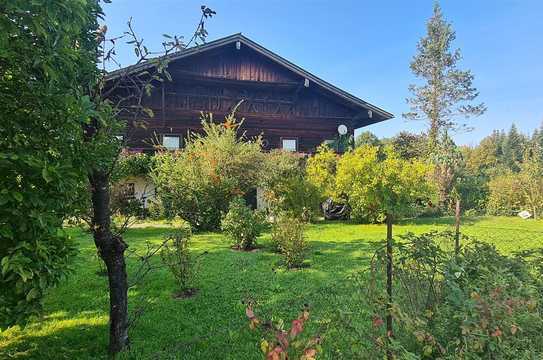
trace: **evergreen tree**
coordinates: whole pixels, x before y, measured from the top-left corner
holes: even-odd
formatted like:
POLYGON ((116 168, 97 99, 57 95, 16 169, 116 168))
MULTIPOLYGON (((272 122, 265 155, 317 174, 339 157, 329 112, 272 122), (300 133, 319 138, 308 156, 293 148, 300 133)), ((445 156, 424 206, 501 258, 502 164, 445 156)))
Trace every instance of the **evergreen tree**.
POLYGON ((422 134, 414 134, 406 131, 402 131, 390 140, 391 144, 398 153, 402 159, 408 159, 423 158, 427 153, 426 149, 427 141, 426 137, 422 134))
POLYGON ((504 163, 508 168, 517 173, 520 169, 519 165, 522 161, 524 152, 525 138, 522 134, 519 133, 514 123, 512 125, 506 137, 502 148, 504 163))
POLYGON ((406 100, 410 106, 410 112, 403 114, 404 117, 413 120, 425 120, 429 126, 429 151, 433 150, 439 138, 440 132, 444 130, 455 129, 466 126, 458 122, 457 118, 461 116, 465 117, 478 116, 484 113, 486 109, 484 103, 472 104, 478 95, 477 89, 472 84, 474 77, 470 71, 462 71, 456 66, 462 57, 459 49, 451 50, 452 44, 456 37, 455 33, 451 25, 444 20, 441 9, 437 2, 434 7, 433 15, 427 23, 427 35, 420 40, 417 46, 418 53, 411 62, 410 67, 415 76, 423 81, 422 85, 410 85, 409 90, 414 96, 406 100))
POLYGON ((378 146, 382 145, 380 140, 379 139, 376 135, 369 131, 364 131, 356 137, 355 142, 355 147, 357 147, 365 145, 378 146))
POLYGON ((535 152, 535 156, 538 158, 541 163, 543 163, 543 123, 540 128, 541 129, 535 129, 531 139, 531 145, 535 152))

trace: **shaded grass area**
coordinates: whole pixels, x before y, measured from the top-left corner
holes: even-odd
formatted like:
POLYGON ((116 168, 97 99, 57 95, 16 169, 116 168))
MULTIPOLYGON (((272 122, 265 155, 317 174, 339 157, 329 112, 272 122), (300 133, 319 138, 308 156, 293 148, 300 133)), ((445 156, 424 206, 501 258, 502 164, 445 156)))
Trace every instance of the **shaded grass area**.
MULTIPOLYGON (((294 271, 285 270, 280 256, 269 250, 269 234, 264 234, 259 240, 261 248, 254 252, 232 251, 223 235, 211 233, 194 235, 193 248, 197 253, 208 251, 202 260, 200 277, 197 282, 199 292, 193 297, 185 299, 174 299, 171 294, 176 290, 173 278, 165 269, 160 269, 148 275, 143 283, 129 290, 131 311, 140 308, 145 309, 130 332, 132 344, 129 352, 123 354, 121 358, 140 359, 168 358, 189 359, 260 359, 259 336, 248 329, 242 300, 255 299, 257 314, 267 317, 273 316, 287 320, 293 319, 305 303, 311 305, 311 318, 307 333, 314 333, 325 323, 330 323, 320 358, 336 359, 351 358, 349 351, 353 348, 369 348, 369 340, 362 335, 371 325, 370 315, 359 301, 365 289, 358 289, 349 276, 367 268, 376 243, 384 238, 385 225, 358 225, 347 222, 324 222, 308 226, 306 235, 311 247, 308 256, 309 267, 294 271), (353 339, 352 324, 357 324, 357 339, 353 339)), ((31 322, 26 328, 14 327, 0 334, 0 358, 31 359, 89 359, 106 358, 108 294, 106 277, 97 275, 98 265, 93 242, 89 236, 77 229, 70 229, 81 250, 74 263, 74 273, 60 286, 50 291, 46 299, 44 316, 31 322)), ((543 246, 543 221, 525 220, 514 218, 481 217, 465 219, 462 228, 463 233, 493 243, 505 253, 543 246)), ((130 230, 125 236, 130 248, 140 252, 145 252, 146 242, 159 243, 169 231, 166 225, 149 223, 130 230)), ((454 219, 449 218, 405 220, 394 227, 395 234, 451 229, 454 219)), ((137 259, 129 259, 129 273, 133 273, 137 265, 137 259)))

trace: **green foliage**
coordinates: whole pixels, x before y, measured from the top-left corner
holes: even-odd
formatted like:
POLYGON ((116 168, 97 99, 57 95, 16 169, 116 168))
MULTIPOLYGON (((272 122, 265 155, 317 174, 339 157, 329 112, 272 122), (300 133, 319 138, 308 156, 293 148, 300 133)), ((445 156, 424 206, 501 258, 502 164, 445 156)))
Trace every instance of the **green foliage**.
POLYGON ((288 268, 298 268, 302 266, 304 261, 308 246, 304 234, 305 223, 299 219, 289 216, 283 215, 278 217, 272 227, 271 237, 272 243, 276 249, 284 255, 286 264, 288 268))
POLYGON ((529 210, 536 218, 542 216, 543 212, 543 164, 535 157, 531 154, 527 154, 526 159, 519 165, 520 169, 519 173, 508 171, 504 174, 492 178, 489 183, 489 190, 490 190, 487 209, 490 214, 499 215, 514 215, 522 210, 529 210))
POLYGON ((492 134, 482 139, 478 145, 474 147, 463 147, 462 150, 463 157, 465 160, 467 171, 475 175, 479 174, 487 178, 494 175, 499 168, 502 167, 502 145, 504 140, 505 134, 499 131, 493 131, 492 134))
POLYGON ((428 141, 424 134, 415 134, 404 131, 402 131, 392 138, 390 142, 394 149, 399 155, 402 158, 407 160, 412 159, 422 159, 427 156, 427 149, 426 149, 428 141))
POLYGON ((122 153, 118 158, 112 176, 112 182, 118 181, 124 179, 128 177, 144 177, 148 176, 151 172, 153 165, 153 157, 147 154, 143 153, 137 153, 133 154, 127 153, 122 153))
POLYGON ((292 321, 290 329, 286 328, 283 319, 262 320, 255 315, 252 305, 248 305, 245 311, 246 315, 249 320, 249 327, 253 330, 261 330, 262 339, 260 342, 260 348, 266 359, 275 360, 288 359, 311 360, 315 360, 318 352, 322 352, 321 342, 323 338, 319 335, 308 339, 299 339, 301 336, 310 314, 308 309, 304 308, 297 318, 292 321))
POLYGON ((318 211, 321 197, 317 189, 314 184, 310 182, 306 174, 304 160, 299 154, 278 150, 272 150, 265 156, 265 160, 261 175, 260 185, 264 191, 264 198, 268 205, 270 211, 275 214, 286 213, 309 221, 318 211))
POLYGON ((340 135, 339 134, 327 144, 332 149, 339 153, 342 153, 349 150, 353 149, 355 146, 355 141, 353 136, 349 134, 344 135, 340 135))
POLYGON ((320 202, 324 201, 327 198, 332 198, 336 196, 335 184, 336 168, 337 166, 338 156, 331 148, 326 145, 322 145, 317 148, 316 153, 307 160, 306 172, 307 180, 310 184, 314 186, 320 196, 320 202))
POLYGON ((488 213, 492 215, 507 215, 509 216, 514 215, 522 210, 523 198, 521 190, 521 185, 517 176, 510 171, 505 174, 494 177, 489 182, 489 196, 487 206, 488 213))
POLYGON ((75 251, 70 239, 61 229, 63 220, 73 215, 81 206, 81 194, 85 194, 86 175, 84 167, 85 153, 82 128, 92 108, 89 98, 85 96, 82 84, 87 84, 96 72, 95 36, 96 18, 101 10, 96 2, 70 0, 62 2, 13 0, 2 3, 0 21, 0 157, 0 260, 2 267, 0 286, 0 326, 22 322, 27 316, 39 312, 45 289, 56 284, 66 274, 68 262, 75 251))
MULTIPOLYGON (((537 274, 531 271, 532 267, 520 258, 503 256, 494 246, 466 238, 462 238, 463 247, 457 257, 450 249, 454 239, 454 232, 432 232, 419 235, 409 234, 402 237, 402 241, 395 244, 397 250, 394 258, 395 280, 394 294, 396 299, 393 310, 398 327, 395 333, 395 347, 399 357, 413 356, 449 359, 466 358, 537 358, 543 350, 541 332, 543 320, 540 314, 539 294, 541 285, 537 274)), ((379 315, 386 303, 384 292, 370 290, 370 294, 376 312, 373 323, 377 344, 383 341, 383 331, 379 315)), ((372 283, 384 279, 386 261, 384 252, 379 251, 372 283)))
POLYGON ((221 229, 233 243, 236 248, 246 250, 254 248, 256 242, 256 238, 259 236, 263 226, 263 219, 258 214, 245 204, 244 198, 238 197, 231 201, 227 212, 223 217, 221 221, 221 229))
POLYGON ((221 214, 226 213, 231 200, 256 187, 258 183, 263 156, 260 138, 249 140, 237 132, 239 126, 232 114, 226 118, 224 123, 214 123, 210 114, 202 118, 203 134, 191 134, 187 139, 185 149, 173 152, 164 152, 156 156, 156 165, 151 174, 153 180, 157 188, 157 193, 170 215, 178 215, 191 224, 194 229, 199 230, 219 229, 220 225, 221 214))
POLYGON ((159 199, 154 199, 148 202, 147 211, 148 215, 151 220, 160 220, 165 218, 166 216, 166 211, 164 208, 162 201, 159 199))
POLYGON ((481 175, 472 175, 468 173, 463 173, 457 181, 456 190, 461 201, 461 207, 466 210, 471 210, 472 213, 478 214, 482 214, 486 212, 487 202, 489 192, 487 180, 481 175))
POLYGON ((358 147, 366 145, 375 146, 381 146, 382 144, 378 137, 376 135, 369 131, 365 131, 361 133, 355 138, 355 147, 358 147))
POLYGON ((506 167, 510 169, 514 172, 520 171, 520 163, 523 159, 523 155, 525 151, 525 147, 527 140, 525 136, 519 133, 514 123, 510 129, 502 144, 502 150, 501 148, 502 158, 502 162, 506 167))
POLYGON ((446 211, 452 209, 454 203, 458 195, 458 191, 457 187, 459 178, 463 168, 463 162, 462 153, 448 134, 445 131, 433 148, 433 152, 429 155, 429 159, 433 166, 433 169, 431 178, 437 189, 438 195, 439 206, 441 210, 446 211))
POLYGON ((344 154, 338 162, 336 183, 338 192, 345 193, 348 197, 349 204, 352 210, 352 216, 356 221, 363 222, 375 222, 383 220, 384 215, 379 210, 378 204, 372 203, 370 199, 370 188, 374 181, 374 176, 379 165, 378 154, 379 148, 365 145, 345 154, 344 154))
POLYGON ((133 196, 133 194, 128 193, 126 188, 122 187, 112 189, 110 196, 110 210, 112 215, 119 217, 120 222, 129 221, 122 218, 145 218, 146 212, 144 208, 144 204, 142 200, 133 196))
POLYGON ((336 183, 338 192, 346 194, 352 210, 352 215, 355 220, 365 222, 375 222, 382 221, 387 212, 397 217, 415 214, 417 203, 422 203, 433 196, 433 190, 427 179, 430 167, 419 160, 404 160, 399 157, 390 146, 386 147, 384 154, 384 159, 380 159, 378 148, 370 146, 363 146, 345 154, 338 162, 336 183))
POLYGON ((196 280, 198 268, 197 258, 192 252, 190 248, 190 243, 191 235, 190 230, 184 229, 178 229, 168 236, 161 250, 160 254, 162 261, 168 268, 174 277, 177 283, 179 295, 190 295, 194 290, 194 285, 196 280))

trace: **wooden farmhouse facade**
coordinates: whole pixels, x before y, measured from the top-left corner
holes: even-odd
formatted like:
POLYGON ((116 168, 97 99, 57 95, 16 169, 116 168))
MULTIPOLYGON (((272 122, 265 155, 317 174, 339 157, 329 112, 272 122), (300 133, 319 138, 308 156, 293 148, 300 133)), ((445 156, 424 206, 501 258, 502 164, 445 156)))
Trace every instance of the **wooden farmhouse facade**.
MULTIPOLYGON (((201 112, 212 112, 214 119, 221 120, 241 101, 236 113, 238 119, 244 118, 242 129, 248 137, 262 135, 265 149, 283 148, 290 151, 310 153, 324 141, 336 139, 340 125, 352 135, 355 129, 392 118, 391 114, 348 93, 315 76, 240 34, 237 34, 169 55, 168 70, 173 80, 157 84, 149 96, 144 98, 145 106, 151 109, 155 116, 145 119, 146 127, 132 127, 132 122, 128 121, 128 135, 124 141, 127 148, 132 151, 150 152, 157 142, 170 149, 180 148, 189 131, 201 131, 201 112)), ((142 72, 153 64, 148 62, 112 72, 107 76, 113 80, 123 71, 142 72)))

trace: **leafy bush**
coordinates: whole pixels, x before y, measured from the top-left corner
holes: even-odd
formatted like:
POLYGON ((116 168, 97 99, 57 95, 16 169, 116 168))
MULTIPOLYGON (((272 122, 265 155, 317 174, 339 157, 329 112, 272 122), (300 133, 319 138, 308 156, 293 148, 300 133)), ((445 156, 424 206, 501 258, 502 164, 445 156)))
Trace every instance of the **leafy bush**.
POLYGON ((154 199, 150 201, 149 200, 147 209, 148 215, 151 220, 160 220, 165 218, 166 216, 166 211, 164 208, 162 201, 159 199, 154 199))
POLYGON ((492 178, 489 183, 490 193, 487 208, 488 212, 493 215, 514 215, 522 210, 527 210, 531 211, 535 218, 539 217, 543 215, 543 165, 536 158, 527 158, 520 165, 520 173, 514 173, 509 171, 502 175, 492 178))
POLYGON ((129 193, 126 188, 122 187, 114 187, 111 192, 110 199, 110 203, 111 213, 114 215, 118 215, 122 217, 144 218, 145 212, 144 205, 142 200, 134 197, 134 195, 129 193))
POLYGON ((191 134, 188 138, 184 149, 174 152, 164 152, 156 156, 156 165, 152 172, 152 177, 157 188, 157 193, 168 213, 173 216, 178 215, 189 223, 195 230, 215 230, 220 228, 221 214, 227 212, 228 206, 232 199, 243 194, 248 191, 257 187, 263 158, 261 150, 261 139, 248 140, 243 135, 239 135, 237 130, 239 126, 232 115, 228 116, 222 124, 213 123, 211 115, 202 118, 203 134, 191 134))
POLYGON ((306 170, 308 182, 314 186, 318 190, 319 200, 322 202, 328 198, 334 198, 336 195, 336 187, 335 180, 338 156, 328 145, 322 145, 317 148, 316 153, 308 159, 306 170))
POLYGON ((382 154, 379 148, 368 145, 364 145, 344 154, 338 162, 336 182, 338 192, 346 195, 352 210, 352 216, 356 221, 365 222, 378 222, 383 221, 387 211, 393 214, 400 214, 404 216, 413 215, 426 201, 434 196, 434 190, 426 178, 431 168, 421 161, 401 159, 391 146, 387 146, 382 154))
POLYGON ((168 236, 161 250, 160 254, 162 261, 168 268, 176 280, 178 288, 177 296, 191 296, 196 290, 194 284, 196 280, 198 263, 197 258, 190 249, 190 241, 191 235, 190 230, 184 229, 179 229, 168 236))
POLYGON ((85 162, 89 153, 83 138, 83 127, 94 111, 84 85, 97 72, 95 51, 88 49, 96 47, 97 16, 100 12, 98 2, 76 1, 60 2, 12 0, 2 2, 0 26, 0 123, 0 328, 23 322, 41 310, 43 297, 49 287, 57 284, 69 272, 69 261, 75 253, 75 247, 69 236, 62 229, 63 221, 73 216, 81 206, 83 197, 88 194, 85 162))
POLYGON ((253 248, 258 237, 262 229, 262 225, 263 221, 258 214, 245 204, 244 198, 237 197, 230 203, 228 211, 221 220, 221 228, 231 240, 236 248, 245 250, 249 250, 253 248))
MULTIPOLYGON (((408 234, 395 244, 394 270, 395 278, 393 311, 396 329, 392 346, 399 357, 420 357, 450 359, 465 358, 539 358, 543 353, 543 319, 540 313, 540 299, 541 285, 538 273, 531 272, 531 268, 522 258, 503 256, 491 245, 466 238, 462 238, 463 247, 457 256, 451 250, 455 235, 451 232, 432 232, 420 235, 408 234)), ((379 251, 373 267, 373 279, 370 283, 370 305, 374 310, 373 325, 376 344, 384 344, 385 335, 380 315, 386 307, 386 294, 375 285, 384 280, 386 263, 385 251, 379 251)), ((362 296, 367 296, 367 283, 363 285, 362 296)))
POLYGON ((308 246, 304 236, 304 231, 305 223, 296 218, 287 216, 279 216, 276 220, 272 227, 271 237, 273 246, 284 255, 286 264, 288 268, 297 268, 302 266, 303 264, 308 246))
POLYGON ((260 343, 260 348, 266 359, 277 360, 286 359, 315 360, 318 352, 322 352, 321 344, 322 338, 318 335, 308 339, 299 339, 304 331, 305 324, 309 319, 310 314, 308 309, 304 308, 297 318, 292 321, 290 329, 286 329, 283 320, 273 322, 270 320, 263 321, 255 315, 252 305, 248 305, 245 311, 246 315, 249 320, 249 327, 253 330, 260 329, 263 337, 260 343))
POLYGON ((144 153, 130 153, 124 152, 119 155, 115 168, 114 166, 114 172, 112 175, 112 181, 116 181, 121 180, 128 177, 145 177, 149 175, 153 167, 153 157, 144 153))
POLYGON ((471 210, 470 213, 474 214, 482 214, 486 211, 488 195, 489 195, 488 182, 483 176, 476 176, 468 174, 464 174, 458 179, 456 187, 461 200, 462 209, 471 210))
POLYGON ((490 215, 505 215, 509 216, 514 215, 522 209, 523 200, 523 196, 520 183, 517 175, 509 171, 508 173, 492 178, 489 182, 489 194, 487 206, 487 210, 490 215))
POLYGON ((298 154, 293 153, 280 150, 272 150, 266 155, 260 183, 261 186, 264 191, 264 197, 269 207, 269 209, 273 214, 286 213, 309 221, 318 211, 320 202, 320 197, 317 190, 314 185, 310 183, 306 177, 304 159, 298 154))

